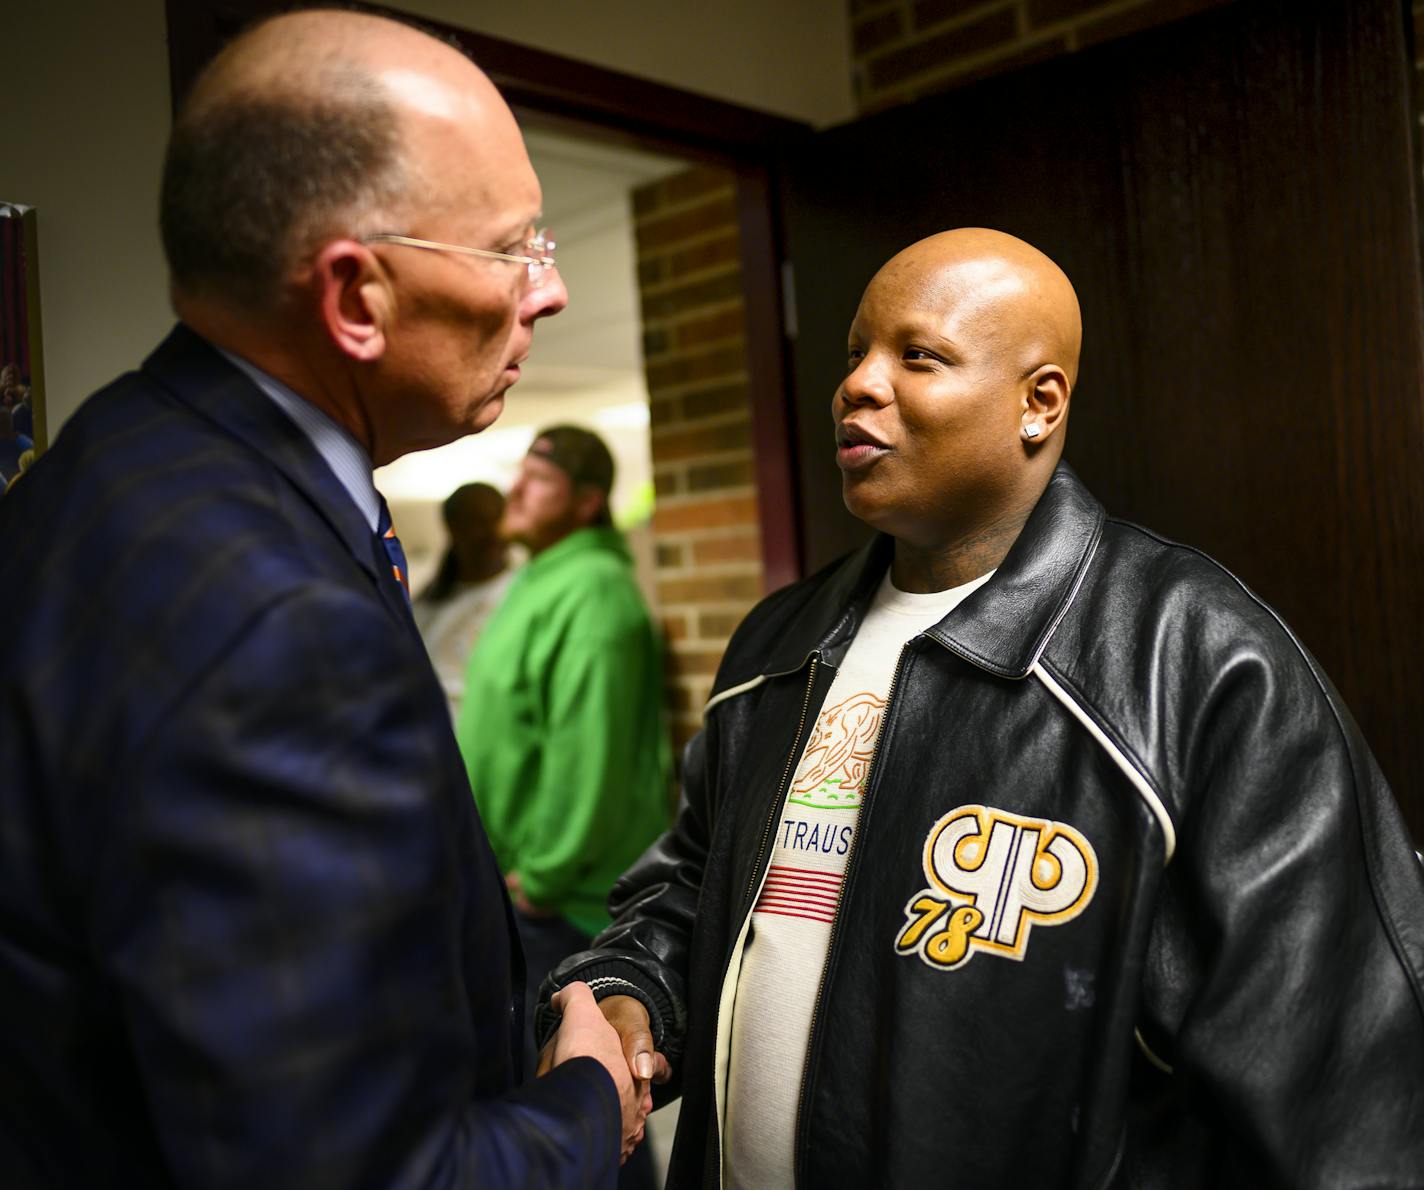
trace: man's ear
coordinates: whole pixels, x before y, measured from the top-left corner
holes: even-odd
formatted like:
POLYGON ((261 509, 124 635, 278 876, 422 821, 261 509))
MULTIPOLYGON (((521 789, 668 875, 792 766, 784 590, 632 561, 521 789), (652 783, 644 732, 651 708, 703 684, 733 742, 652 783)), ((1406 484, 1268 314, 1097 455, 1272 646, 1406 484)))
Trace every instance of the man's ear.
POLYGON ((591 485, 581 484, 576 487, 574 509, 579 524, 586 527, 597 523, 601 514, 608 503, 608 495, 601 488, 591 485))
POLYGON ((1070 383, 1061 365, 1050 363, 1040 366, 1025 379, 1021 433, 1027 442, 1039 444, 1049 439, 1066 421, 1071 391, 1070 383))
POLYGON ((327 333, 338 349, 354 360, 369 362, 379 359, 387 348, 387 331, 394 306, 394 298, 387 275, 370 248, 356 240, 342 239, 326 244, 314 260, 310 282, 315 292, 322 321, 327 333))

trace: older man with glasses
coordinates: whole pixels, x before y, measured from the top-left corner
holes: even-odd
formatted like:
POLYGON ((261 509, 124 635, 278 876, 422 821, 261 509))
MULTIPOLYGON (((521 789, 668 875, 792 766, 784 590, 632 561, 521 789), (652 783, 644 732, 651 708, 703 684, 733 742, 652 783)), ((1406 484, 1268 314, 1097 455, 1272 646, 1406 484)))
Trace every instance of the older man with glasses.
POLYGON ((160 218, 179 326, 144 364, 90 399, 0 511, 0 577, 25 628, 0 661, 0 1168, 5 1186, 154 1185, 265 1187, 611 1185, 650 1104, 584 986, 563 996, 568 1028, 546 1077, 520 1085, 522 967, 503 881, 479 822, 443 699, 411 619, 403 556, 371 468, 488 427, 529 353, 535 323, 567 304, 547 233, 536 229, 542 194, 510 112, 487 78, 452 48, 395 22, 352 13, 306 12, 268 21, 236 39, 200 77, 176 121, 164 170, 160 218))

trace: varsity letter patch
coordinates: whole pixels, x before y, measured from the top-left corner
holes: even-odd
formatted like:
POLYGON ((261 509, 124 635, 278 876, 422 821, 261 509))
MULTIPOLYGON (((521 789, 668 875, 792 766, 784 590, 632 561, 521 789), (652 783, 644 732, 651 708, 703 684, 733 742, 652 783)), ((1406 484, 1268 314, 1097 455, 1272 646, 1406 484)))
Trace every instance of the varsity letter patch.
POLYGON ((1093 847, 1081 833, 1064 823, 1023 817, 981 805, 964 805, 942 816, 927 834, 922 867, 930 886, 914 894, 905 905, 906 923, 895 940, 897 954, 917 955, 931 967, 949 971, 966 964, 978 949, 1022 962, 1033 926, 1060 925, 1078 916, 1089 904, 1097 887, 1098 865, 1093 847))

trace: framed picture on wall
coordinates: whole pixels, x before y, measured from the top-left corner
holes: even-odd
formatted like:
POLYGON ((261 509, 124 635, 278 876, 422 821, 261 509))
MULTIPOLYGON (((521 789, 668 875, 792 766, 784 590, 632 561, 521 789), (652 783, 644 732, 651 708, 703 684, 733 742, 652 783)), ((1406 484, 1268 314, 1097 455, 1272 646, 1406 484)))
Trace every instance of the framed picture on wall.
POLYGON ((43 391, 36 213, 32 207, 0 201, 0 492, 14 482, 48 444, 43 391))

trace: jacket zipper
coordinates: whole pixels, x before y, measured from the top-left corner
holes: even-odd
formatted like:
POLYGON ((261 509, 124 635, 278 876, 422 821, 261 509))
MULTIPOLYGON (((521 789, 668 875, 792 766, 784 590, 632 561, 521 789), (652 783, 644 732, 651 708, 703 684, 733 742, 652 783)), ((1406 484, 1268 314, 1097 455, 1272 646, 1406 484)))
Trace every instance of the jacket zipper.
POLYGON ((761 876, 761 870, 774 824, 783 807, 784 795, 795 765, 799 758, 800 748, 819 662, 819 655, 813 655, 796 734, 790 754, 778 788, 777 795, 772 804, 772 812, 766 821, 757 852, 757 860, 743 896, 744 907, 749 900, 761 876))
MULTIPOLYGON (((803 736, 820 660, 819 654, 813 652, 798 726, 789 757, 760 840, 752 873, 742 899, 743 903, 740 916, 743 927, 751 909, 750 900, 768 857, 768 845, 774 823, 783 807, 786 788, 800 754, 803 736)), ((723 1148, 723 1104, 716 1104, 718 1150, 717 1155, 718 1187, 723 1184, 724 1153, 723 1148)), ((724 988, 732 960, 736 952, 735 944, 733 953, 727 957, 723 970, 720 987, 724 988)), ((714 1043, 720 1032, 721 1000, 719 996, 713 1031, 714 1043)), ((714 1087, 717 1074, 714 1069, 714 1087)))
POLYGON ((879 747, 892 712, 893 700, 904 665, 905 651, 902 647, 887 693, 884 713, 878 727, 865 781, 865 794, 862 800, 850 852, 847 858, 846 874, 838 891, 831 932, 827 943, 826 958, 819 982, 808 1029, 807 1047, 798 1094, 793 1169, 793 1185, 801 1186, 805 1146, 805 1100, 814 1050, 815 1034, 826 983, 839 933, 841 905, 850 882, 859 847, 859 840, 873 790, 872 784, 878 771, 879 747))

